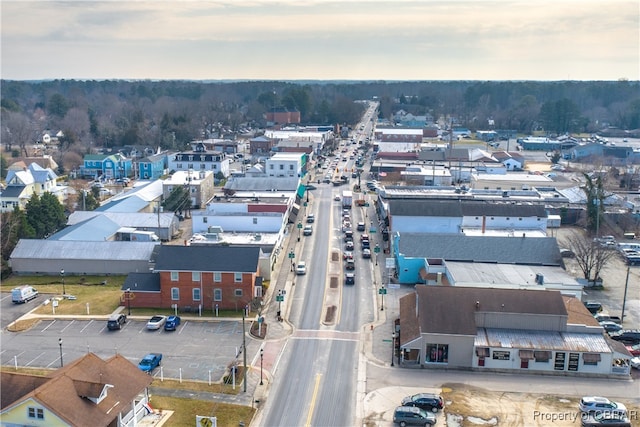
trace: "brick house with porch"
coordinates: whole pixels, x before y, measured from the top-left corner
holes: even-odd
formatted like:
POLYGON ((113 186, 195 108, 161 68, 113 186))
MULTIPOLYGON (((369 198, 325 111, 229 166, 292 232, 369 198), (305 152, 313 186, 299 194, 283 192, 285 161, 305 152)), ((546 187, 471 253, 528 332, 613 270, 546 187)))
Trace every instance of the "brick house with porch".
POLYGON ((262 295, 262 287, 258 285, 260 249, 259 247, 234 247, 218 245, 177 246, 171 245, 162 245, 158 250, 153 271, 149 273, 133 273, 129 275, 122 286, 123 296, 121 304, 136 307, 172 308, 175 304, 181 312, 197 311, 202 303, 202 310, 211 310, 217 306, 220 310, 235 310, 243 307, 262 295))

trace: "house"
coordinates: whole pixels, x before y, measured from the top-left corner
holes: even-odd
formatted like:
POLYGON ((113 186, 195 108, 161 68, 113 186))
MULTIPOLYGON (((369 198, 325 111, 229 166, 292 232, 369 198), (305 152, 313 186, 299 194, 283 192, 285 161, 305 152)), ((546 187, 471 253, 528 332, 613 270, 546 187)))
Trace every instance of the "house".
POLYGON ((498 151, 493 153, 493 157, 498 161, 504 165, 508 171, 519 170, 524 169, 524 165, 525 161, 524 157, 520 153, 514 152, 498 151))
POLYGON ((577 376, 578 375, 628 378, 630 354, 622 346, 606 337, 603 329, 578 299, 561 295, 559 291, 459 287, 453 286, 428 286, 418 285, 415 292, 400 298, 398 350, 400 365, 436 369, 448 368, 503 372, 577 376))
POLYGON ((168 167, 170 171, 191 171, 192 174, 198 174, 201 172, 212 173, 214 176, 220 174, 226 178, 230 175, 230 167, 231 159, 227 158, 226 154, 220 151, 211 151, 207 149, 208 146, 203 140, 193 144, 193 150, 176 153, 168 157, 168 167))
POLYGON ((131 159, 126 157, 119 152, 114 154, 88 154, 84 156, 83 164, 80 168, 79 175, 86 178, 114 179, 128 177, 132 176, 133 164, 131 159))
POLYGON ((0 212, 12 212, 16 206, 25 209, 28 202, 34 193, 41 197, 46 192, 53 194, 63 204, 67 197, 68 186, 57 185, 57 175, 49 168, 44 168, 34 162, 27 167, 22 169, 11 168, 7 171, 6 186, 0 194, 0 212))
POLYGON ((263 156, 269 155, 277 144, 278 140, 274 138, 270 138, 263 135, 250 139, 249 144, 250 150, 250 154, 254 155, 263 156))
POLYGON ((270 110, 266 112, 265 117, 266 121, 277 124, 300 123, 301 119, 300 111, 294 110, 290 110, 284 107, 278 107, 270 110))
POLYGON ((174 306, 183 311, 197 310, 199 306, 210 309, 215 306, 224 310, 236 310, 243 307, 262 295, 261 286, 256 286, 257 278, 260 274, 259 261, 261 251, 259 247, 240 247, 197 245, 191 246, 161 245, 155 257, 155 265, 151 273, 129 275, 121 290, 133 292, 136 296, 129 301, 132 307, 141 307, 170 308, 174 306))
POLYGON ((165 152, 150 155, 136 162, 137 168, 137 179, 158 179, 167 173, 168 167, 168 157, 170 153, 165 151, 165 152))
POLYGON ((148 388, 154 378, 140 370, 123 356, 118 354, 105 360, 92 353, 86 355, 44 377, 14 373, 4 369, 0 374, 2 389, 0 415, 2 426, 28 426, 38 425, 57 426, 134 427, 149 411, 148 407, 149 395, 148 388))
POLYGON ((302 153, 290 152, 292 153, 277 153, 265 161, 265 172, 268 177, 297 177, 299 178, 306 174, 307 162, 307 156, 302 153))

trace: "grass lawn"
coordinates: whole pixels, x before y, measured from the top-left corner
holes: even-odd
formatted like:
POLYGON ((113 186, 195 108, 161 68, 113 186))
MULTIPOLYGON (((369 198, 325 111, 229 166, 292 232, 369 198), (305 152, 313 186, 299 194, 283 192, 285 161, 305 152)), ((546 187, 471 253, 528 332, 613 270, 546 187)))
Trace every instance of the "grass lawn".
POLYGON ((217 419, 217 427, 237 427, 240 421, 244 421, 244 425, 248 426, 256 410, 256 409, 249 407, 207 401, 159 396, 152 396, 150 400, 151 406, 157 410, 161 409, 174 411, 174 413, 164 425, 168 427, 178 427, 195 425, 195 419, 196 415, 205 416, 215 416, 217 419))

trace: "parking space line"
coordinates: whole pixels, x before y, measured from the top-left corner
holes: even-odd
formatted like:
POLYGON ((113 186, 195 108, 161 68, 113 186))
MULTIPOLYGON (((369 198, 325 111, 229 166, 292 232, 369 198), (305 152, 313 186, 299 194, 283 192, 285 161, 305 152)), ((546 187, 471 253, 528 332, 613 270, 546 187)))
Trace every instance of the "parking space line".
POLYGON ((87 322, 87 325, 80 330, 80 332, 84 332, 84 330, 90 326, 92 324, 93 320, 89 320, 91 321, 87 322))
POLYGON ((178 334, 181 334, 186 327, 189 322, 187 321, 185 321, 183 325, 178 332, 178 334))
POLYGON ((56 322, 56 320, 54 320, 50 322, 45 328, 40 331, 43 332, 44 332, 56 322))
POLYGON ((45 352, 41 352, 39 355, 27 363, 25 366, 29 366, 38 359, 45 354, 45 352))
MULTIPOLYGON (((60 359, 60 357, 55 358, 52 362, 47 365, 47 368, 51 367, 55 363, 59 363, 60 359)), ((64 354, 63 355, 64 357, 64 354)))
POLYGON ((62 332, 63 332, 70 326, 75 322, 75 320, 71 320, 68 324, 68 325, 64 327, 61 331, 62 332))

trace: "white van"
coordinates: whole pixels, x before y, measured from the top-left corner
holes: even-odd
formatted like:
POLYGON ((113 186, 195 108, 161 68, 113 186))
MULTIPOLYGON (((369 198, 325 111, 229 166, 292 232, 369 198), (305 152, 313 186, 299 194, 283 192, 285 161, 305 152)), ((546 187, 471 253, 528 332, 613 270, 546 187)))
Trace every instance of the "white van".
POLYGON ((38 291, 30 285, 24 285, 19 287, 12 289, 12 302, 18 304, 25 303, 38 296, 38 291))

